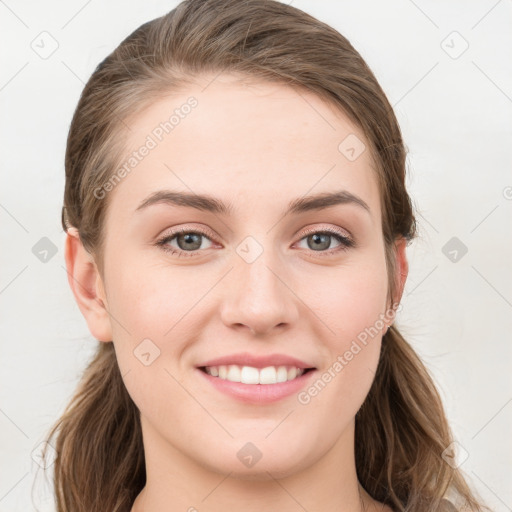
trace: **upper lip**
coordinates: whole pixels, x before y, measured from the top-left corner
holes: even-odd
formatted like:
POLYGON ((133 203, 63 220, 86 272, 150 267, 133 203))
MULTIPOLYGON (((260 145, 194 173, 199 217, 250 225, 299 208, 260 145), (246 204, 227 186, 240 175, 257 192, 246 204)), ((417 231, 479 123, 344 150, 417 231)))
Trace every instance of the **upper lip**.
POLYGON ((283 354, 271 354, 263 356, 254 355, 249 353, 237 353, 209 360, 197 366, 199 368, 208 366, 209 367, 213 366, 230 365, 248 366, 258 368, 263 368, 271 366, 290 366, 305 369, 314 368, 314 366, 294 357, 283 354))

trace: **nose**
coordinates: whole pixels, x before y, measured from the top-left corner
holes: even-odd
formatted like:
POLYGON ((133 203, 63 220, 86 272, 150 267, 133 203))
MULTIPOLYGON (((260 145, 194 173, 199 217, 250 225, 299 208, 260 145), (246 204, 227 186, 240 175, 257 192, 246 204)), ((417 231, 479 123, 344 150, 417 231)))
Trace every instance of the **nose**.
POLYGON ((225 298, 222 303, 221 312, 221 318, 226 326, 242 330, 247 329, 254 335, 268 335, 278 328, 280 330, 291 327, 299 319, 299 300, 292 290, 289 275, 278 262, 276 258, 272 258, 268 249, 250 264, 242 259, 236 261, 235 268, 230 274, 229 283, 225 298))

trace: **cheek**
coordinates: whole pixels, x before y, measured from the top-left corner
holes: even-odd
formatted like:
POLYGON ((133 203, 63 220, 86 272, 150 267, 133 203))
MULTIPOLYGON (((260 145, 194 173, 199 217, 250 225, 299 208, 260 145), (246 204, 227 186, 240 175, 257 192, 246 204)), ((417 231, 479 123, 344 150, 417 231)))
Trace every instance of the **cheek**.
POLYGON ((365 399, 373 382, 379 359, 384 327, 383 319, 385 312, 387 285, 385 267, 380 268, 378 264, 356 270, 352 268, 338 274, 338 283, 334 285, 330 279, 330 292, 317 297, 315 306, 312 307, 322 320, 322 326, 317 333, 326 352, 325 365, 320 370, 317 380, 299 396, 299 403, 306 404, 319 427, 331 422, 335 410, 338 423, 332 427, 338 435, 358 411, 365 399))
POLYGON ((321 281, 315 280, 315 293, 312 297, 311 309, 317 312, 333 337, 341 341, 356 338, 362 332, 376 326, 381 332, 383 328, 382 317, 385 312, 387 288, 387 276, 384 256, 370 263, 341 268, 326 277, 321 281))
POLYGON ((109 308, 112 318, 112 329, 118 364, 123 375, 131 372, 126 385, 133 399, 141 405, 146 398, 142 390, 146 389, 151 397, 151 386, 163 389, 174 382, 169 375, 181 372, 188 362, 186 355, 189 348, 200 335, 200 331, 207 314, 203 311, 209 301, 202 299, 219 279, 211 270, 195 267, 171 269, 160 262, 145 262, 139 253, 136 257, 119 260, 107 270, 109 274, 109 308), (132 390, 130 382, 135 386, 132 390))
POLYGON ((120 336, 126 336, 126 329, 135 337, 146 337, 161 341, 168 338, 173 329, 179 329, 179 322, 207 291, 213 281, 213 276, 201 276, 200 272, 196 270, 187 272, 183 268, 173 272, 159 264, 147 265, 140 259, 132 264, 120 262, 116 267, 111 270, 109 304, 112 315, 126 326, 123 335, 123 330, 119 325, 113 326, 120 336))
POLYGON ((329 373, 324 379, 334 383, 328 386, 334 394, 326 393, 325 399, 344 402, 351 397, 356 411, 370 387, 378 364, 386 310, 387 278, 385 260, 382 252, 382 257, 375 256, 363 264, 350 266, 340 269, 323 283, 324 293, 319 294, 318 281, 315 286, 316 292, 312 298, 311 307, 322 321, 317 334, 324 342, 328 355, 326 365, 322 370, 329 373))
MULTIPOLYGON (((126 388, 132 399, 143 414, 157 419, 175 401, 183 398, 183 391, 173 378, 181 379, 174 363, 181 361, 182 355, 190 341, 191 335, 186 334, 189 318, 188 313, 204 292, 203 288, 196 279, 179 279, 179 272, 172 275, 160 267, 148 266, 139 259, 138 263, 124 261, 120 261, 110 268, 109 281, 109 307, 112 319, 113 338, 118 363, 126 388)), ((193 311, 189 316, 193 319, 193 311)))

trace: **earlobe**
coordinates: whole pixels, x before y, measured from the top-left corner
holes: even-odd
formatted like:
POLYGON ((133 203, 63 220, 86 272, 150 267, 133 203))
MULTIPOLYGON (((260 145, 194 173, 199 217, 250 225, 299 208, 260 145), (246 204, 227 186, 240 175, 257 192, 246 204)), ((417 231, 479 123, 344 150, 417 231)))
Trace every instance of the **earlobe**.
POLYGON ((90 332, 97 340, 105 342, 112 341, 112 331, 102 279, 93 257, 84 247, 80 239, 77 228, 68 228, 65 249, 65 257, 69 284, 78 305, 88 325, 90 332))

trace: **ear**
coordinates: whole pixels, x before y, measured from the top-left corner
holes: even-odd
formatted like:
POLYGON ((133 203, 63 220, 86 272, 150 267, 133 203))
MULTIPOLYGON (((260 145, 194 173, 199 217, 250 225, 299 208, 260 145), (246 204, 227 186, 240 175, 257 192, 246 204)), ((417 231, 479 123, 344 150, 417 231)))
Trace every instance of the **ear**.
POLYGON ((112 341, 112 331, 103 282, 93 257, 83 246, 77 229, 72 227, 67 230, 67 236, 65 246, 65 257, 69 284, 79 308, 87 323, 91 334, 99 341, 108 342, 112 341))
POLYGON ((395 250, 395 293, 392 299, 388 304, 386 315, 387 316, 389 311, 394 313, 386 322, 387 328, 384 332, 385 334, 392 324, 396 315, 396 310, 401 300, 403 293, 409 270, 406 254, 407 239, 400 237, 395 243, 394 252, 395 250))
POLYGON ((396 261, 396 292, 394 300, 397 305, 401 300, 403 293, 409 270, 408 261, 407 262, 406 251, 407 241, 404 237, 400 237, 395 243, 396 261))

